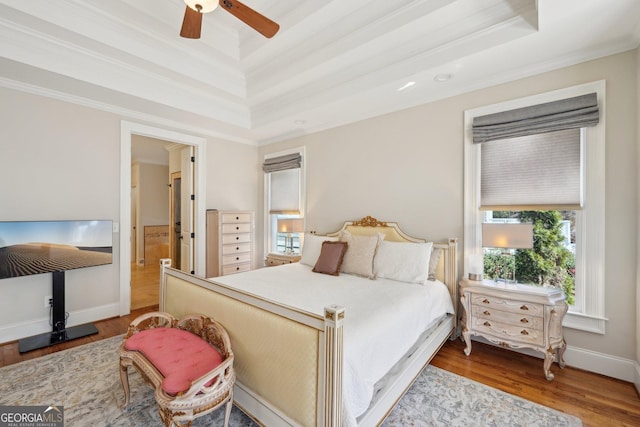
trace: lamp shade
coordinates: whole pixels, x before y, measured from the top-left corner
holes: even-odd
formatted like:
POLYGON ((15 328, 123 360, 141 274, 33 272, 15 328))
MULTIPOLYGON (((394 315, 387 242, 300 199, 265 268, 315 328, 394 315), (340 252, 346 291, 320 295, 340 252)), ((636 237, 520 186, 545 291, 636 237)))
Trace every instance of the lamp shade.
POLYGON ((277 224, 278 232, 285 233, 299 233, 304 231, 304 218, 288 218, 286 219, 278 219, 277 224))
POLYGON ((482 223, 482 246, 492 248, 525 249, 533 248, 533 224, 529 223, 482 223))

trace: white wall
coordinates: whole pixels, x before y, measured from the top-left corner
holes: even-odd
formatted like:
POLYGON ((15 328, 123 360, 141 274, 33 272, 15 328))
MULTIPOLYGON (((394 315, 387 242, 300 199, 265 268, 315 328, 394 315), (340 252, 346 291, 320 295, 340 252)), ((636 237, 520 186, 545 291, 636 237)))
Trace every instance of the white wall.
MULTIPOLYGON (((11 89, 0 88, 0 126, 2 138, 0 145, 0 176, 4 184, 0 187, 0 220, 104 219, 120 221, 120 170, 121 124, 127 117, 11 89)), ((213 140, 207 143, 207 208, 256 209, 257 166, 256 147, 213 140)), ((70 313, 68 327, 120 315, 120 235, 114 232, 113 265, 71 271, 66 274, 66 310, 70 313)), ((51 294, 51 274, 45 274, 0 280, 0 343, 50 331, 48 309, 44 307, 44 297, 51 294)), ((130 268, 129 263, 121 268, 130 268)))
POLYGON ((215 139, 209 139, 207 146, 207 208, 222 210, 247 210, 256 211, 258 200, 258 180, 262 175, 257 156, 257 150, 255 146, 241 144, 215 139))
MULTIPOLYGON (((381 220, 398 221, 408 234, 435 239, 463 236, 463 114, 465 110, 602 79, 606 80, 606 186, 606 296, 607 334, 602 335, 567 329, 565 335, 572 354, 588 359, 609 362, 624 373, 609 374, 631 378, 636 351, 636 321, 636 292, 638 168, 637 138, 638 98, 636 89, 638 63, 635 50, 506 84, 458 96, 387 115, 260 148, 259 155, 297 146, 305 146, 307 154, 307 229, 322 232, 334 231, 344 221, 371 215, 381 220)), ((456 84, 453 79, 446 84, 456 84)))
MULTIPOLYGON (((97 219, 118 220, 119 150, 119 119, 111 114, 97 113, 93 110, 37 96, 0 88, 0 127, 2 134, 0 149, 0 174, 3 184, 0 188, 0 220, 40 220, 97 219)), ((16 327, 25 336, 52 329, 48 324, 49 310, 43 305, 44 295, 51 295, 51 274, 43 274, 0 280, 0 342, 15 338, 16 327)), ((113 265, 74 270, 66 273, 66 310, 77 313, 69 318, 70 326, 83 319, 87 310, 94 309, 100 313, 109 312, 109 306, 118 302, 118 287, 119 241, 114 233, 113 244, 113 265)))

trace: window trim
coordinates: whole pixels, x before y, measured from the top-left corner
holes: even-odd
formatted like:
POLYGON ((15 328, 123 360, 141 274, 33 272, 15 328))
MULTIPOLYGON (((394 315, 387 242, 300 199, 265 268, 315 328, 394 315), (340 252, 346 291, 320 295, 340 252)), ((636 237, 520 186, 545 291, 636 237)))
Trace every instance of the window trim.
POLYGON ((580 247, 576 261, 577 275, 583 275, 576 282, 576 300, 575 311, 570 309, 564 319, 563 326, 604 335, 606 326, 605 307, 605 173, 605 81, 601 80, 554 91, 471 109, 464 111, 464 276, 468 275, 470 255, 481 253, 481 226, 483 215, 479 209, 480 183, 480 144, 473 144, 472 125, 475 117, 572 97, 593 92, 597 93, 600 116, 600 122, 597 126, 582 128, 582 137, 584 145, 585 175, 584 208, 580 213, 576 226, 580 228, 580 247))
MULTIPOLYGON (((266 154, 263 157, 263 162, 267 159, 297 153, 301 154, 300 175, 300 201, 299 199, 300 209, 299 216, 304 219, 306 210, 306 151, 304 146, 266 154)), ((263 177, 264 199, 263 203, 264 219, 264 242, 263 247, 264 253, 267 254, 271 252, 272 244, 273 228, 271 219, 274 214, 270 213, 270 179, 266 176, 270 173, 264 172, 263 177)))

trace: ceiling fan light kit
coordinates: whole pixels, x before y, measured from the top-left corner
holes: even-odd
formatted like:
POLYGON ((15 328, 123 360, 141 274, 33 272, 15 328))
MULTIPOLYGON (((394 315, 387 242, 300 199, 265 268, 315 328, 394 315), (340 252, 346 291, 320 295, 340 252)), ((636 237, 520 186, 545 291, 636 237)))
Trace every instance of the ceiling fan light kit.
POLYGON ((279 30, 279 25, 273 21, 247 6, 236 0, 184 0, 187 5, 180 34, 182 37, 187 38, 197 39, 201 37, 202 14, 215 10, 221 3, 224 9, 264 36, 271 39, 279 30))
POLYGON ((219 0, 184 0, 187 6, 188 6, 193 10, 202 13, 208 13, 216 9, 219 5, 219 0))

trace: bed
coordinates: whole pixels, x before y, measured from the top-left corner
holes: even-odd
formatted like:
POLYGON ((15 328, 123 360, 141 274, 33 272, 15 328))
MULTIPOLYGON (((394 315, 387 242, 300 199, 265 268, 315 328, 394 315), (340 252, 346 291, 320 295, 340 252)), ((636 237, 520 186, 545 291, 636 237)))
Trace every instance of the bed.
POLYGON ((170 267, 170 259, 161 261, 160 309, 178 317, 193 312, 213 317, 225 326, 231 339, 237 376, 234 394, 236 405, 261 425, 276 426, 372 426, 380 424, 445 341, 456 334, 457 282, 457 241, 433 242, 406 235, 395 222, 380 222, 370 216, 357 221, 346 221, 338 231, 324 235, 305 235, 301 262, 208 279, 187 274, 170 267), (335 242, 348 242, 341 270, 337 276, 313 271, 328 252, 323 248, 335 242), (373 266, 370 271, 359 271, 368 268, 367 260, 372 240, 376 240, 373 266))

